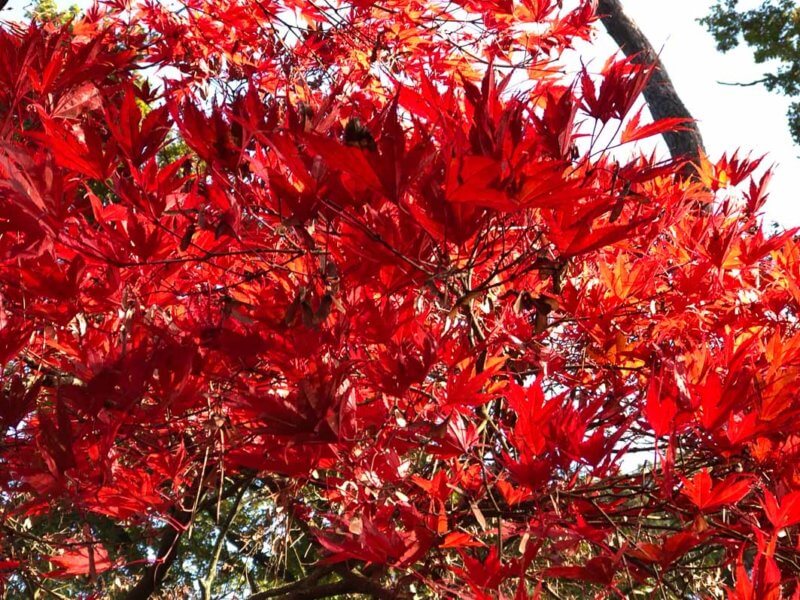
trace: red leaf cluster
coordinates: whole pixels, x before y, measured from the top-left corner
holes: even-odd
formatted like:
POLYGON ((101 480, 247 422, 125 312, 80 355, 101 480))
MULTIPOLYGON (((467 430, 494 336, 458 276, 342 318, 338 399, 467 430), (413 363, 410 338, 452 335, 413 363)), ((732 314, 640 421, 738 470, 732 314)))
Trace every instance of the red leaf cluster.
POLYGON ((307 539, 309 560, 342 576, 338 590, 402 596, 417 585, 442 596, 536 598, 553 583, 620 596, 693 582, 700 594, 728 589, 731 598, 787 597, 797 589, 796 544, 800 514, 800 248, 793 233, 766 235, 760 219, 768 177, 752 178, 760 164, 735 155, 698 165, 699 178, 686 180, 682 164, 643 153, 634 142, 684 125, 672 120, 641 124, 636 104, 650 74, 631 60, 614 60, 573 82, 552 65, 574 41, 589 37, 594 17, 592 2, 385 2, 319 3, 296 0, 185 0, 181 12, 153 2, 110 2, 69 23, 0 26, 0 425, 0 580, 19 575, 82 579, 88 589, 104 586, 103 572, 136 574, 136 564, 168 564, 172 545, 159 554, 157 536, 186 536, 195 512, 229 489, 267 490, 274 510, 290 515, 307 539), (121 527, 159 555, 141 555, 111 539, 121 527), (62 527, 33 537, 21 524, 50 528, 58 516, 62 527), (621 146, 602 147, 603 132, 617 129, 621 146))

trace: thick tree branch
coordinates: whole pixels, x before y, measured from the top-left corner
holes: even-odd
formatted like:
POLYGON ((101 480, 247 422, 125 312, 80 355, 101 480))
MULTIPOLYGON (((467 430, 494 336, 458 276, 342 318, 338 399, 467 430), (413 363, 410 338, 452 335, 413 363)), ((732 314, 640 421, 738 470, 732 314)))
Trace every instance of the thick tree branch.
POLYGON ((249 596, 248 600, 266 600, 272 598, 278 598, 282 600, 315 600, 345 594, 357 594, 375 598, 386 598, 394 595, 370 577, 344 570, 339 571, 342 580, 332 583, 320 584, 318 580, 338 569, 328 566, 317 570, 304 579, 276 588, 265 590, 249 596))
MULTIPOLYGON (((625 13, 620 0, 599 0, 597 11, 606 30, 626 56, 635 56, 635 62, 654 65, 654 71, 644 92, 644 96, 654 120, 672 117, 692 119, 692 116, 677 93, 673 84, 657 53, 641 30, 625 13)), ((684 159, 697 163, 704 146, 699 129, 693 120, 685 130, 665 133, 664 138, 672 158, 684 159)))
POLYGON ((359 594, 374 598, 386 598, 389 593, 378 585, 366 579, 356 579, 352 580, 344 580, 307 589, 303 589, 285 593, 276 594, 269 590, 252 595, 248 600, 260 600, 277 597, 283 600, 314 600, 347 594, 359 594))
POLYGON ((176 527, 172 524, 167 525, 162 536, 155 563, 149 567, 136 585, 125 595, 125 600, 146 600, 157 590, 167 574, 169 569, 177 556, 180 543, 180 538, 193 517, 193 510, 176 509, 171 516, 180 527, 176 527))

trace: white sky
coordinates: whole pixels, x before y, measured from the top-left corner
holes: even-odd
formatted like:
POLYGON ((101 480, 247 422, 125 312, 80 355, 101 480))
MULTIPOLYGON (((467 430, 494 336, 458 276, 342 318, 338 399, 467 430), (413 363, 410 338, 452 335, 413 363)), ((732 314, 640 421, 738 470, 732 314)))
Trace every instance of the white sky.
MULTIPOLYGON (((726 151, 752 152, 755 157, 767 153, 766 163, 776 163, 769 201, 766 206, 766 218, 787 227, 800 226, 800 147, 793 145, 785 116, 790 101, 776 93, 769 93, 760 86, 746 87, 730 87, 717 82, 748 82, 762 77, 764 69, 754 63, 750 49, 743 46, 727 54, 717 52, 712 38, 696 20, 708 13, 713 0, 671 0, 667 2, 651 0, 623 0, 625 9, 648 37, 655 48, 661 50, 661 57, 679 94, 698 123, 710 156, 713 160, 726 151)), ((601 60, 616 51, 616 47, 601 29, 592 50, 601 60)), ((21 16, 29 0, 11 0, 2 17, 13 18, 21 16)), ((87 0, 59 0, 61 6, 72 4, 87 5, 87 0)), ((746 8, 759 3, 755 0, 740 0, 739 5, 746 8)))

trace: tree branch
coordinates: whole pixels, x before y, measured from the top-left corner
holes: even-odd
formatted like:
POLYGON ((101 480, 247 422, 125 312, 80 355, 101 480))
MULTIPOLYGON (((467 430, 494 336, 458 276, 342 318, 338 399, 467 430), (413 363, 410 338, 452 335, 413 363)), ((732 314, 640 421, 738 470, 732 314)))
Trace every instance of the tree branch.
MULTIPOLYGON (((200 504, 206 473, 205 465, 203 472, 197 479, 187 498, 194 498, 193 504, 186 509, 176 505, 171 512, 171 519, 164 529, 155 562, 149 567, 136 585, 124 596, 124 600, 147 600, 161 585, 178 554, 181 537, 188 528, 196 513, 204 508, 204 503, 200 504)), ((247 484, 240 482, 235 486, 230 486, 222 497, 226 497, 240 490, 239 486, 246 488, 247 484)))
POLYGON ((250 481, 244 481, 241 484, 228 514, 223 523, 220 527, 218 537, 216 541, 206 578, 200 582, 201 587, 204 600, 210 600, 213 585, 222 548, 233 520, 239 511, 241 501, 249 485, 250 481))
POLYGON ((266 600, 272 598, 279 598, 283 600, 315 600, 345 594, 360 594, 375 598, 386 598, 392 596, 390 592, 374 581, 361 575, 350 572, 342 573, 343 580, 332 583, 315 585, 319 579, 330 573, 333 569, 329 567, 316 571, 304 579, 287 585, 253 594, 246 600, 266 600))
MULTIPOLYGON (((653 65, 654 69, 650 80, 644 91, 644 96, 654 120, 673 117, 691 119, 692 116, 678 95, 666 70, 650 42, 634 22, 625 14, 620 0, 599 0, 597 12, 606 30, 626 56, 634 56, 634 62, 653 65)), ((667 132, 663 136, 672 157, 676 159, 684 159, 697 164, 704 147, 702 137, 696 123, 692 120, 683 131, 667 132)), ((692 174, 694 169, 690 167, 692 174)))
POLYGON ((728 86, 743 87, 751 87, 762 84, 769 80, 768 76, 760 79, 748 82, 731 82, 717 81, 717 84, 722 85, 728 86))
POLYGON ((175 509, 172 513, 173 518, 179 526, 175 527, 171 522, 167 524, 163 533, 155 562, 149 567, 136 585, 125 595, 125 600, 147 600, 158 588, 166 576, 178 553, 180 538, 193 517, 193 509, 175 509))

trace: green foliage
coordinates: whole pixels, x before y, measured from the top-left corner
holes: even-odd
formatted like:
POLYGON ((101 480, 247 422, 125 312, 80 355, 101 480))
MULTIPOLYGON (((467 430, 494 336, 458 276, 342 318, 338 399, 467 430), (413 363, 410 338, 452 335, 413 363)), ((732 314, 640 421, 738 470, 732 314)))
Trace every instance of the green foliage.
MULTIPOLYGON (((719 51, 728 52, 743 42, 752 48, 756 62, 760 64, 769 64, 771 70, 766 72, 762 79, 751 83, 761 83, 770 91, 776 90, 791 97, 800 97, 800 6, 793 0, 766 0, 757 8, 746 10, 740 9, 738 0, 717 0, 709 15, 701 20, 715 38, 719 51)), ((788 112, 789 125, 795 142, 800 144, 800 102, 793 102, 788 112)))
POLYGON ((72 5, 63 10, 59 8, 58 3, 54 0, 36 0, 29 7, 26 13, 26 17, 32 20, 36 20, 42 22, 53 22, 61 24, 71 21, 79 13, 79 9, 77 5, 72 5))

